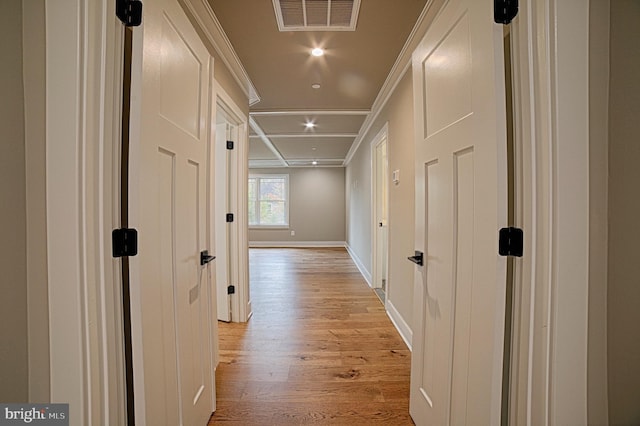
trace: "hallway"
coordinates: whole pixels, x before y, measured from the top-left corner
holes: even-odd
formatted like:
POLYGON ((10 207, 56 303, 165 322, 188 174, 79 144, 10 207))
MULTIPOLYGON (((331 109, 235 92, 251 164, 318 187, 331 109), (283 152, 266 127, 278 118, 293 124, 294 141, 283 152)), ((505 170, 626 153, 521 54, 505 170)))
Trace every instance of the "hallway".
POLYGON ((366 425, 376 423, 391 425, 412 425, 408 410, 410 367, 410 352, 390 321, 375 293, 370 289, 344 249, 250 249, 251 295, 254 313, 248 324, 220 323, 220 363, 216 372, 217 410, 209 424, 267 425, 314 424, 366 425))

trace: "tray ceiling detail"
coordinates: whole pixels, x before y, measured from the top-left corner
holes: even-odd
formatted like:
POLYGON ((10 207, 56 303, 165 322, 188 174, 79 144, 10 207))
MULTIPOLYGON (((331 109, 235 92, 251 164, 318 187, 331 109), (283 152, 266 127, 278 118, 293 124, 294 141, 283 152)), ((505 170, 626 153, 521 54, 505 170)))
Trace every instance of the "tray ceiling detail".
MULTIPOLYGON (((407 81, 406 73, 411 57, 405 45, 415 46, 420 40, 411 41, 416 26, 421 26, 430 4, 440 5, 443 0, 204 0, 209 3, 225 34, 260 96, 260 102, 249 104, 249 167, 345 167, 351 152, 357 147, 373 124, 379 112, 389 99, 389 93, 403 78, 407 81), (322 29, 321 25, 344 25, 348 20, 353 32, 335 27, 322 29), (325 54, 319 57, 313 53, 315 48, 321 48, 325 54), (299 31, 293 25, 307 26, 299 31), (290 26, 281 31, 285 22, 290 26)), ((438 10, 436 6, 429 17, 438 10)))

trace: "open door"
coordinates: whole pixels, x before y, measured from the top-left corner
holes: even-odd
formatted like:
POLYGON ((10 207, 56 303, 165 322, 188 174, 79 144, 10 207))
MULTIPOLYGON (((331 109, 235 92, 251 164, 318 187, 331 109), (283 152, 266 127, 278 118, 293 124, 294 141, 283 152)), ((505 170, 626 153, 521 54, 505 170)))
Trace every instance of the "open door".
POLYGON ((217 177, 216 182, 216 247, 217 263, 216 267, 218 320, 224 321, 242 322, 247 321, 251 313, 251 304, 248 274, 248 252, 246 240, 247 229, 246 214, 247 169, 248 161, 246 157, 246 121, 241 111, 221 87, 216 84, 215 144, 217 177))
POLYGON ((505 302, 506 261, 498 253, 498 232, 507 222, 506 135, 502 26, 493 22, 493 2, 489 0, 451 0, 443 7, 413 56, 416 160, 416 252, 412 259, 416 264, 414 286, 414 322, 410 410, 416 425, 500 424, 505 302))
POLYGON ((372 163, 373 200, 374 208, 372 209, 374 231, 373 240, 374 252, 373 267, 374 272, 373 281, 373 287, 383 303, 386 304, 386 296, 388 281, 388 183, 389 179, 388 168, 387 143, 387 126, 385 126, 372 142, 372 163))
POLYGON ((210 109, 213 59, 176 0, 159 0, 145 3, 144 37, 137 49, 142 51, 142 81, 132 80, 132 89, 140 103, 139 180, 133 190, 138 197, 139 255, 131 260, 132 271, 135 275, 132 304, 139 308, 140 323, 134 324, 133 351, 142 357, 142 366, 136 372, 136 423, 151 425, 205 425, 214 410, 215 393, 212 348, 215 336, 215 302, 208 265, 212 258, 205 252, 208 248, 207 207, 212 201, 208 179, 214 172, 210 159, 210 109))
POLYGON ((237 139, 237 127, 231 120, 223 105, 218 104, 216 115, 215 142, 216 148, 216 168, 218 175, 216 182, 216 220, 218 232, 216 234, 216 253, 218 257, 216 272, 217 290, 217 310, 218 320, 228 322, 232 320, 231 294, 235 294, 235 290, 238 281, 237 272, 233 265, 237 264, 234 234, 234 225, 236 221, 235 208, 235 199, 237 195, 236 158, 234 150, 237 139))

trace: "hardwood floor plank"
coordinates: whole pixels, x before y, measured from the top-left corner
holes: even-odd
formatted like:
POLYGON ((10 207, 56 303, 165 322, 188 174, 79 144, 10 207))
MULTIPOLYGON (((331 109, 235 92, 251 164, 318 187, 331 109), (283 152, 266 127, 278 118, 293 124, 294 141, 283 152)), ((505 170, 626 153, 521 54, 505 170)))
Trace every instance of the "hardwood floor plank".
POLYGON ((268 402, 250 403, 240 402, 231 407, 225 407, 227 403, 221 404, 220 409, 233 409, 233 416, 224 422, 225 425, 233 425, 244 426, 248 424, 261 425, 307 425, 312 424, 335 425, 368 425, 373 424, 396 425, 408 425, 413 424, 408 413, 408 402, 398 406, 398 411, 392 411, 381 409, 379 404, 366 402, 359 404, 357 411, 348 403, 318 404, 309 409, 304 408, 297 404, 287 404, 268 402))
POLYGON ((250 249, 250 268, 253 315, 248 324, 220 323, 220 362, 216 372, 217 409, 208 424, 243 425, 302 425, 311 424, 356 425, 382 424, 391 425, 413 425, 408 410, 410 366, 410 352, 393 326, 377 296, 368 286, 344 249, 250 249))

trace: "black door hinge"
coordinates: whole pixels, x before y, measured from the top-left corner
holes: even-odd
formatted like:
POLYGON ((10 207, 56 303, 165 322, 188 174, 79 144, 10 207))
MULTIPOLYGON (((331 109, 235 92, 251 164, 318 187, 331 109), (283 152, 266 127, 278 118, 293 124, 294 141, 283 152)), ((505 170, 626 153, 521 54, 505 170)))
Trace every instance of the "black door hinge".
POLYGON ((140 0, 116 0, 116 13, 117 17, 121 20, 124 25, 128 27, 132 27, 139 26, 142 21, 142 11, 143 5, 140 0))
POLYGON ((226 141, 226 146, 227 150, 233 150, 234 148, 234 141, 228 141, 230 140, 226 141))
POLYGON ((123 229, 116 229, 112 231, 112 254, 115 258, 127 256, 136 256, 138 252, 137 229, 121 228, 123 229))
POLYGON ((234 214, 232 213, 227 213, 226 216, 226 222, 229 223, 234 222, 234 214))
POLYGON ((499 254, 502 256, 508 256, 523 257, 523 230, 519 228, 510 227, 500 229, 499 234, 499 254))
POLYGON ((234 285, 230 285, 227 287, 227 291, 228 295, 235 294, 235 287, 234 285))
POLYGON ((494 22, 501 24, 509 24, 516 16, 518 12, 518 0, 494 0, 494 22))

